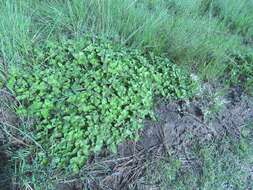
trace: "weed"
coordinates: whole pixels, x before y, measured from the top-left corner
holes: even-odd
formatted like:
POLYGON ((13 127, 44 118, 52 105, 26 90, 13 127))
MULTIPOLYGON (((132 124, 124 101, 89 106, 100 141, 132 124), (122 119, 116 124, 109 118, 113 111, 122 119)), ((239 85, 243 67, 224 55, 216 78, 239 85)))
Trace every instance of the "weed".
MULTIPOLYGON (((33 133, 33 144, 42 144, 47 149, 52 148, 47 155, 38 146, 31 148, 30 153, 34 153, 34 168, 23 161, 28 157, 20 154, 14 160, 22 160, 19 169, 30 167, 22 176, 26 176, 23 188, 30 188, 31 183, 36 190, 46 184, 37 183, 44 180, 49 176, 34 172, 43 168, 42 161, 46 165, 52 164, 46 172, 56 176, 54 168, 60 165, 69 165, 70 170, 77 170, 81 167, 89 152, 98 150, 105 144, 113 150, 117 143, 128 137, 133 137, 140 126, 139 120, 149 115, 152 105, 152 97, 159 95, 186 98, 191 94, 194 87, 185 73, 168 60, 160 57, 168 57, 174 63, 185 67, 196 74, 202 80, 221 80, 230 85, 238 85, 244 89, 251 95, 253 91, 252 56, 253 21, 252 6, 252 0, 149 0, 56 0, 52 1, 30 0, 0 0, 0 88, 5 87, 8 70, 11 75, 9 85, 23 104, 25 109, 20 106, 18 110, 23 114, 32 116, 35 120, 32 126, 22 126, 25 130, 22 134, 33 133), (140 49, 142 52, 117 47, 107 42, 89 41, 91 51, 82 45, 86 44, 82 39, 78 44, 74 41, 52 44, 45 42, 80 37, 86 34, 108 38, 120 45, 140 49), (27 174, 32 172, 41 177, 38 181, 33 175, 30 180, 27 174), (110 66, 106 71, 99 69, 98 64, 110 66), (64 149, 70 144, 70 153, 65 156, 64 149), (57 138, 61 148, 56 147, 53 138, 57 138), (113 62, 105 60, 114 56, 118 57, 113 62), (92 104, 101 105, 95 112, 92 104), (88 92, 84 91, 84 84, 90 87, 88 92), (67 130, 63 133, 58 133, 61 127, 67 130), (82 145, 84 153, 78 151, 82 145), (105 99, 103 93, 111 97, 105 99), (40 154, 44 159, 36 159, 40 154), (99 112, 105 112, 101 118, 99 112), (128 127, 135 123, 135 128, 128 127), (80 137, 85 139, 80 143, 80 137), (103 127, 99 124, 103 120, 103 127), (118 126, 115 130, 114 125, 118 126)), ((214 97, 215 103, 207 113, 214 112, 221 108, 219 100, 214 97)), ((172 180, 175 173, 172 167, 167 178, 172 180)), ((213 188, 210 186, 201 184, 203 188, 213 188)), ((215 159, 215 153, 208 156, 215 159)), ((231 180, 239 180, 232 176, 231 180)), ((221 171, 217 176, 223 175, 221 171)))
POLYGON ((20 117, 29 117, 34 118, 35 124, 31 130, 36 134, 36 138, 47 152, 36 150, 37 154, 35 159, 39 159, 45 165, 49 164, 54 167, 63 169, 67 166, 76 172, 83 166, 90 152, 98 152, 105 145, 111 150, 115 151, 117 144, 128 138, 134 139, 137 131, 141 126, 141 120, 148 116, 152 117, 152 106, 153 96, 161 95, 166 97, 187 98, 194 90, 194 85, 182 71, 173 65, 168 60, 150 55, 150 60, 137 51, 118 47, 108 42, 98 39, 94 41, 90 38, 85 38, 57 43, 48 42, 42 49, 33 49, 33 59, 29 59, 18 67, 11 67, 8 86, 14 93, 16 98, 23 104, 16 110, 20 117))
POLYGON ((228 75, 230 85, 240 85, 244 90, 245 88, 246 92, 252 95, 253 93, 253 67, 252 62, 253 54, 247 54, 245 55, 239 55, 234 57, 231 62, 233 62, 229 65, 228 69, 229 77, 228 75))

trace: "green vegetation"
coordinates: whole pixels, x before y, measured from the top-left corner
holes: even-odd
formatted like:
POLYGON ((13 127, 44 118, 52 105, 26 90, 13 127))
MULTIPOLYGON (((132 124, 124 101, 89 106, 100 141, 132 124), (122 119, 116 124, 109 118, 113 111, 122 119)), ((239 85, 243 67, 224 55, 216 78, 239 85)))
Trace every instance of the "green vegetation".
MULTIPOLYGON (((164 55, 174 62, 184 66, 195 72, 203 79, 214 80, 222 78, 226 75, 226 80, 229 85, 240 82, 246 88, 249 93, 252 93, 252 72, 251 65, 253 59, 252 40, 252 31, 253 15, 252 11, 253 6, 250 0, 237 1, 203 0, 194 0, 190 1, 184 0, 177 1, 173 0, 135 1, 129 0, 117 1, 113 0, 103 1, 99 0, 95 1, 68 0, 62 1, 41 1, 37 0, 21 1, 9 0, 7 1, 0 1, 0 12, 1 16, 0 27, 0 48, 3 59, 6 64, 17 64, 21 63, 25 56, 29 55, 29 49, 35 44, 42 43, 48 39, 57 39, 63 36, 67 38, 72 37, 78 37, 88 33, 93 34, 104 38, 108 38, 118 43, 147 51, 151 51, 158 55, 164 55), (246 75, 243 80, 233 80, 241 74, 246 75), (238 63, 238 58, 244 60, 243 63, 238 63)), ((6 72, 6 68, 0 66, 0 70, 6 72)))
POLYGON ((253 25, 252 23, 253 19, 253 15, 251 11, 250 10, 252 7, 252 1, 246 0, 239 1, 233 0, 221 0, 213 1, 209 0, 207 4, 209 9, 212 9, 212 12, 213 16, 217 17, 225 23, 225 24, 229 29, 231 31, 244 37, 245 39, 246 44, 248 40, 252 40, 253 34, 253 25))
POLYGON ((251 54, 252 55, 238 56, 231 60, 232 62, 228 68, 228 72, 230 73, 229 80, 231 85, 239 85, 243 87, 248 93, 252 95, 253 93, 253 67, 252 60, 253 55, 251 54))
POLYGON ((240 56, 244 57, 246 52, 252 52, 251 40, 252 36, 252 11, 253 3, 249 0, 238 1, 202 0, 182 0, 178 1, 172 0, 137 1, 127 0, 120 1, 110 0, 106 1, 98 0, 94 1, 68 0, 49 1, 18 1, 9 0, 7 1, 1 1, 0 7, 1 11, 1 18, 0 32, 3 56, 10 62, 20 62, 20 59, 33 43, 39 43, 44 41, 44 39, 58 38, 60 36, 78 36, 88 33, 95 34, 102 37, 109 38, 132 47, 137 47, 146 50, 150 50, 160 54, 166 54, 170 59, 179 64, 186 65, 205 78, 214 79, 223 75, 227 68, 231 63, 231 58, 240 56), (231 31, 231 27, 236 29, 231 31))
MULTIPOLYGON (((253 91, 253 0, 90 0, 0 0, 0 88, 9 91, 16 97, 15 105, 7 105, 10 109, 14 108, 20 118, 18 129, 19 137, 28 145, 14 152, 12 159, 15 163, 15 176, 22 189, 53 189, 50 185, 59 178, 64 179, 69 174, 82 168, 89 155, 104 148, 115 151, 117 144, 127 139, 136 139, 138 131, 141 127, 144 118, 153 117, 153 100, 158 96, 170 99, 187 99, 193 96, 197 86, 190 74, 197 77, 198 82, 208 82, 224 87, 239 86, 251 96, 253 91)), ((226 151, 217 152, 221 144, 227 144, 231 139, 223 139, 220 143, 216 141, 210 144, 201 144, 198 152, 195 157, 201 160, 202 173, 191 176, 194 171, 186 170, 182 177, 191 180, 190 185, 209 190, 222 184, 216 179, 229 179, 235 189, 243 188, 244 174, 232 175, 243 160, 229 151, 238 149, 231 147, 226 151), (221 165, 230 163, 231 168, 221 165), (217 186, 212 186, 215 180, 217 186)), ((178 172, 181 168, 181 163, 173 160, 163 168, 156 168, 158 173, 162 174, 161 181, 174 188, 178 188, 188 183, 177 178, 178 172)), ((204 114, 212 118, 211 112, 218 112, 222 105, 219 99, 215 97, 215 102, 209 103, 214 106, 204 114)), ((1 123, 1 106, 0 109, 0 128, 9 129, 1 123)))
POLYGON ((140 129, 142 121, 146 116, 152 116, 152 105, 154 96, 164 96, 168 98, 186 98, 193 94, 196 84, 167 59, 155 57, 151 54, 149 59, 143 56, 141 52, 117 47, 110 43, 97 39, 86 38, 60 43, 47 43, 42 49, 33 49, 32 58, 16 67, 10 69, 8 86, 21 104, 17 111, 20 117, 30 117, 36 120, 32 129, 38 141, 47 152, 39 152, 37 157, 44 163, 52 163, 53 167, 65 168, 67 166, 77 172, 79 168, 83 166, 90 152, 99 152, 104 145, 108 148, 116 151, 116 145, 128 138, 134 138, 138 129, 140 129))

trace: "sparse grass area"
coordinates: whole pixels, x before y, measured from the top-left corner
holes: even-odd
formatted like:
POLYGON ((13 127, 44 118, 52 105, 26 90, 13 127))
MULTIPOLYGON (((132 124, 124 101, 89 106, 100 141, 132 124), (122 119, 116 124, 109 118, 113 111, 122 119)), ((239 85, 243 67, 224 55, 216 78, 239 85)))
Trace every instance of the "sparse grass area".
MULTIPOLYGON (((253 95, 253 4, 252 0, 122 0, 44 0, 0 0, 0 88, 6 90, 7 84, 13 76, 9 68, 14 68, 18 71, 24 70, 24 64, 36 58, 36 54, 31 50, 38 47, 45 47, 48 41, 55 43, 69 39, 76 39, 81 38, 85 35, 98 36, 103 39, 108 39, 114 44, 131 49, 137 49, 143 54, 136 57, 143 60, 135 67, 142 68, 142 61, 149 62, 147 55, 151 52, 156 56, 168 58, 170 63, 177 64, 176 68, 185 69, 199 77, 201 81, 222 82, 223 85, 234 86, 238 85, 249 94, 253 95)), ((177 171, 182 166, 175 161, 174 167, 170 164, 163 168, 158 167, 157 172, 166 174, 160 177, 165 186, 169 184, 173 188, 187 188, 184 184, 192 185, 204 189, 221 189, 224 181, 231 180, 232 188, 239 189, 244 187, 244 174, 234 172, 240 170, 242 159, 230 151, 240 150, 235 147, 226 148, 226 144, 231 140, 223 140, 222 143, 208 145, 200 145, 199 151, 195 157, 202 161, 202 166, 201 174, 190 169, 186 175, 181 174, 192 181, 187 183, 177 177, 177 171), (220 145, 225 149, 219 152, 213 150, 219 149, 220 145), (227 167, 228 162, 233 167, 227 167), (192 173, 197 176, 187 176, 192 173), (220 182, 217 178, 225 180, 220 182), (234 177, 234 173, 239 174, 234 177)), ((27 164, 27 160, 31 159, 30 154, 35 152, 32 145, 15 153, 13 159, 16 164, 14 173, 19 171, 16 182, 22 184, 21 189, 53 189, 47 185, 62 175, 60 171, 47 168, 42 171, 43 166, 34 159, 33 164, 27 164), (55 179, 48 179, 53 175, 55 179)), ((22 121, 19 129, 24 140, 31 144, 44 147, 44 142, 37 142, 36 134, 30 134, 31 125, 22 121)), ((153 70, 157 69, 164 74, 168 74, 165 67, 160 67, 159 61, 151 61, 153 70)), ((176 70, 173 76, 163 79, 159 87, 166 91, 165 79, 169 81, 178 74, 182 77, 176 70)), ((51 60, 50 54, 55 52, 40 51, 46 60, 51 60)), ((26 72, 16 76, 17 81, 21 78, 26 79, 30 77, 26 72)), ((171 84, 170 89, 181 89, 180 82, 171 84)), ((43 74, 38 68, 34 70, 37 75, 43 78, 43 74)), ((30 89, 26 85, 30 86, 29 81, 21 91, 25 93, 30 89)), ((150 95, 148 105, 149 111, 152 103, 150 95)), ((50 77, 55 75, 47 74, 47 80, 51 81, 50 77)), ((95 139, 93 143, 95 147, 99 139, 95 139)), ((34 62, 35 67, 44 66, 39 64, 34 62)), ((81 78, 81 74, 76 73, 75 77, 81 78)), ((190 87, 183 94, 190 93, 190 87)), ((118 118, 118 112, 111 117, 118 118)), ((75 125, 79 126, 79 119, 77 119, 75 125)), ((140 86, 136 86, 138 90, 143 90, 140 86)), ((47 96, 52 94, 43 91, 47 96)), ((83 75, 87 77, 86 69, 83 75)), ((128 51, 122 53, 126 56, 128 51)), ((149 91, 142 92, 147 95, 149 91)), ((101 148, 103 144, 97 145, 101 148)), ((40 99, 45 100, 40 95, 40 99)), ((33 110, 33 115, 37 112, 33 110)), ((39 84, 35 87, 40 88, 39 84)))
POLYGON ((240 139, 235 140, 234 137, 227 135, 221 139, 213 139, 205 143, 200 143, 196 140, 192 148, 182 155, 178 154, 174 158, 174 155, 164 157, 154 164, 150 164, 146 171, 147 172, 146 179, 148 184, 153 184, 163 190, 171 190, 175 189, 182 190, 194 189, 213 190, 219 189, 220 190, 234 189, 243 190, 250 188, 253 186, 250 168, 253 162, 252 157, 253 152, 252 145, 253 130, 252 124, 244 128, 240 139))

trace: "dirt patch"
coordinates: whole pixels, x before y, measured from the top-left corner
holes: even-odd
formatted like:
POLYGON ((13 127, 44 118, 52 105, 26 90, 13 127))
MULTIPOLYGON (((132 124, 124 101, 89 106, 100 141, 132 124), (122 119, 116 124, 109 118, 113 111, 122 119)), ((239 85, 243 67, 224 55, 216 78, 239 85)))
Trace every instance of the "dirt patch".
POLYGON ((11 189, 11 176, 10 176, 8 164, 9 164, 8 160, 9 160, 6 153, 5 154, 5 150, 2 148, 1 147, 2 145, 0 144, 0 189, 4 190, 8 190, 11 189))
MULTIPOLYGON (((156 121, 148 120, 144 121, 144 128, 141 134, 140 141, 136 144, 145 149, 148 149, 163 142, 165 147, 170 149, 177 148, 181 149, 181 145, 187 145, 189 140, 193 138, 197 138, 203 141, 210 139, 213 136, 223 136, 227 133, 239 138, 240 129, 247 123, 253 122, 253 98, 241 93, 241 91, 237 89, 232 89, 225 95, 219 99, 224 102, 222 107, 218 112, 214 112, 210 118, 205 115, 205 113, 209 104, 205 98, 205 97, 195 99, 189 102, 181 101, 172 102, 172 103, 164 101, 157 102, 155 109, 156 121)), ((122 154, 122 156, 126 156, 129 154, 122 154)))
POLYGON ((11 170, 10 161, 9 163, 10 158, 8 154, 8 150, 11 146, 16 144, 18 140, 15 136, 16 132, 14 127, 18 125, 18 120, 15 114, 11 110, 10 105, 12 105, 14 100, 13 99, 9 93, 5 90, 4 89, 0 89, 0 189, 6 190, 11 189, 12 185, 11 180, 11 170))

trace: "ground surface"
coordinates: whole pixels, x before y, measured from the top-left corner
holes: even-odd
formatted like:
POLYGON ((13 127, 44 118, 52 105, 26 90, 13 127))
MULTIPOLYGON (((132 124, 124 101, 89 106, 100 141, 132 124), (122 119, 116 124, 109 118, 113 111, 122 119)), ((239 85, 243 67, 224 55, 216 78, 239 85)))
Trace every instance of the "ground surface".
MULTIPOLYGON (((144 128, 140 133, 140 138, 138 142, 129 141, 119 145, 117 155, 112 155, 105 150, 97 155, 92 155, 89 160, 87 166, 83 172, 88 173, 88 177, 84 180, 81 178, 73 178, 69 181, 62 181, 56 185, 56 190, 70 190, 87 188, 92 189, 129 189, 132 183, 138 189, 160 189, 156 185, 145 185, 142 180, 145 168, 145 163, 150 160, 156 160, 163 156, 166 151, 176 155, 180 155, 186 168, 190 164, 194 164, 194 160, 188 161, 185 153, 191 146, 194 140, 198 139, 203 142, 214 137, 222 137, 229 132, 235 139, 240 137, 240 128, 242 127, 253 118, 253 107, 252 98, 247 96, 241 92, 239 88, 234 88, 218 99, 224 103, 219 111, 212 113, 212 118, 205 114, 210 104, 211 100, 204 96, 192 100, 187 102, 183 101, 176 101, 170 102, 163 100, 156 100, 155 113, 156 121, 148 119, 144 122, 144 128)), ((7 136, 2 130, 0 133, 1 148, 0 152, 1 162, 1 174, 6 174, 5 177, 1 176, 2 182, 5 186, 8 190, 11 182, 9 174, 6 173, 6 167, 9 159, 4 148, 7 143, 17 144, 15 137, 7 136)), ((12 99, 3 91, 1 94, 1 105, 0 120, 1 124, 8 124, 11 126, 17 124, 17 120, 14 115, 6 106, 3 102, 7 102, 12 99)), ((253 165, 251 168, 247 167, 247 170, 253 174, 253 165)))
MULTIPOLYGON (((185 154, 195 140, 199 139, 202 143, 215 137, 221 138, 228 133, 236 139, 240 139, 240 129, 247 123, 252 121, 253 117, 253 103, 252 98, 242 93, 239 87, 230 90, 218 99, 223 103, 219 110, 213 113, 210 118, 206 113, 212 100, 203 95, 190 101, 173 101, 171 102, 159 99, 156 100, 155 113, 156 121, 148 119, 144 122, 144 128, 140 133, 140 138, 137 142, 129 141, 119 145, 117 155, 113 155, 105 150, 99 154, 91 156, 86 167, 84 172, 88 174, 88 178, 84 179, 75 177, 68 181, 59 182, 56 186, 56 190, 67 190, 82 189, 85 187, 89 189, 129 189, 133 183, 136 189, 160 189, 155 185, 146 185, 142 180, 147 161, 159 159, 167 152, 180 156, 186 168, 190 164, 196 164, 193 160, 189 160, 185 154)), ((11 178, 6 169, 9 160, 6 147, 7 143, 11 143, 16 146, 19 143, 15 137, 6 135, 5 131, 0 131, 0 146, 1 174, 5 174, 1 178, 4 189, 10 189, 11 178)), ((5 103, 13 100, 6 92, 1 91, 1 99, 0 120, 1 124, 8 124, 5 126, 15 126, 18 122, 16 117, 8 108, 5 103)), ((253 176, 253 166, 246 166, 251 180, 253 176)), ((213 90, 209 85, 206 91, 213 90)))
MULTIPOLYGON (((183 66, 198 76, 202 82, 207 81, 223 81, 225 86, 241 85, 233 88, 221 95, 215 93, 220 89, 209 84, 202 85, 204 90, 202 94, 190 101, 171 101, 157 100, 155 108, 156 121, 146 119, 144 129, 140 133, 140 138, 138 142, 129 141, 119 145, 117 154, 113 155, 105 150, 99 154, 91 155, 87 165, 78 175, 71 176, 67 179, 61 179, 60 175, 55 175, 57 179, 55 183, 58 190, 101 189, 159 189, 159 176, 154 183, 149 177, 156 174, 165 175, 164 170, 157 171, 154 162, 158 162, 168 156, 176 156, 182 163, 185 171, 192 166, 197 174, 201 166, 198 159, 193 159, 190 150, 197 140, 204 145, 206 141, 216 139, 222 146, 231 141, 222 141, 228 134, 235 142, 239 142, 243 134, 241 130, 253 119, 253 111, 252 98, 246 95, 253 92, 253 50, 253 0, 134 0, 124 0, 120 1, 112 0, 105 1, 101 0, 94 1, 84 0, 58 0, 52 1, 30 0, 23 1, 9 0, 0 2, 0 164, 0 190, 9 189, 15 177, 7 172, 11 162, 11 154, 25 143, 29 143, 32 141, 19 132, 26 131, 17 127, 19 122, 9 107, 15 101, 2 88, 7 78, 9 66, 13 65, 17 66, 31 56, 30 50, 34 48, 34 44, 43 45, 47 41, 80 37, 87 34, 108 38, 115 42, 128 47, 137 48, 145 52, 152 52, 159 56, 165 56, 177 65, 183 66), (150 183, 145 178, 147 168, 151 174, 147 177, 150 183)), ((26 189, 33 189, 37 190, 40 185, 47 185, 45 177, 30 179, 25 175, 16 183, 26 189)), ((189 186, 193 189, 221 190, 240 189, 251 190, 253 186, 249 183, 248 187, 243 189, 238 187, 231 188, 225 183, 223 189, 219 186, 215 188, 200 188, 189 186)), ((243 164, 239 163, 248 175, 248 181, 253 183, 252 174, 252 165, 243 164)), ((36 173, 37 165, 30 168, 28 163, 28 172, 36 173)), ((20 154, 15 160, 26 160, 26 154, 20 154)), ((221 154, 225 161, 232 159, 230 154, 221 154)), ((251 147, 253 147, 253 131, 252 129, 251 147)), ((200 178, 200 182, 210 179, 200 178)), ((43 190, 53 189, 42 187, 43 190)), ((216 174, 223 171, 218 170, 216 174)))
MULTIPOLYGON (((189 102, 180 101, 170 102, 159 100, 155 108, 156 121, 148 120, 145 121, 143 130, 140 134, 140 139, 137 143, 130 141, 122 144, 118 146, 118 152, 116 156, 113 156, 106 152, 106 151, 98 155, 94 155, 90 158, 88 167, 89 179, 84 181, 77 179, 72 181, 58 184, 57 190, 68 190, 81 189, 85 187, 89 189, 141 189, 145 190, 152 189, 159 189, 159 185, 147 185, 142 181, 145 165, 148 160, 156 160, 163 156, 164 152, 170 152, 176 155, 180 155, 185 167, 196 164, 194 160, 187 158, 186 152, 191 147, 193 142, 198 139, 202 142, 207 141, 213 138, 222 138, 228 133, 236 139, 240 139, 240 129, 248 122, 252 121, 253 117, 253 108, 252 99, 241 92, 239 88, 234 88, 220 98, 224 103, 221 110, 213 114, 212 118, 205 118, 205 111, 211 102, 206 98, 197 98, 189 102)), ((253 166, 247 166, 247 171, 249 174, 249 179, 253 180, 253 166)))

